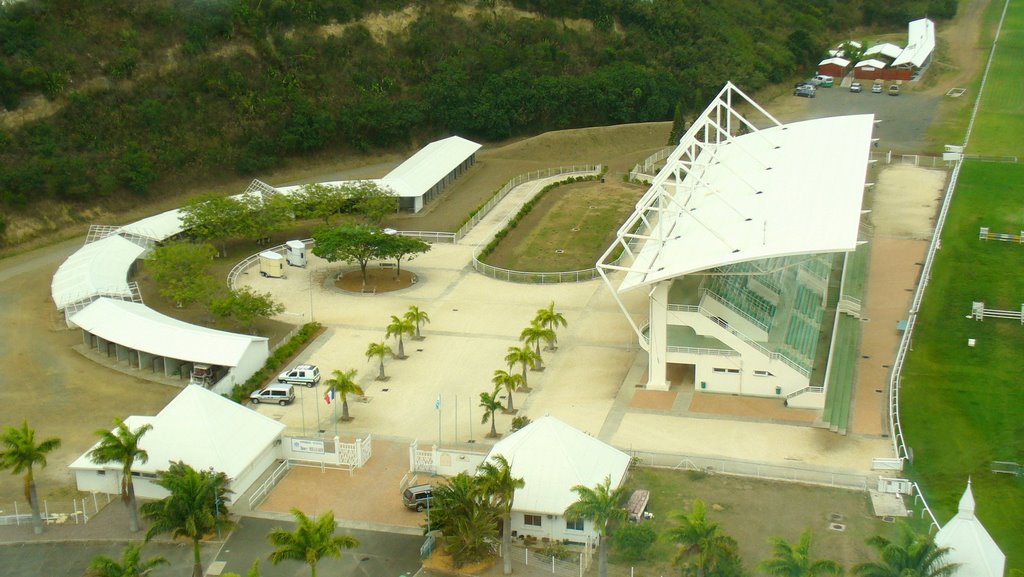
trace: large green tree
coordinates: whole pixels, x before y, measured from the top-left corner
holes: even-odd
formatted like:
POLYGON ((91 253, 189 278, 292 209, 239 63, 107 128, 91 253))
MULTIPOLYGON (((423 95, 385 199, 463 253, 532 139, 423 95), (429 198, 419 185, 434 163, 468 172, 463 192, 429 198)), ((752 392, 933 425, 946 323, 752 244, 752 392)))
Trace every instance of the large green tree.
POLYGON ((232 493, 229 487, 229 480, 225 474, 211 470, 198 471, 184 462, 172 462, 167 471, 161 471, 156 483, 170 493, 161 500, 144 503, 141 507, 142 514, 151 524, 146 536, 147 541, 160 534, 170 533, 174 538, 187 538, 193 542, 193 577, 203 577, 200 543, 204 538, 222 530, 230 529, 234 525, 227 508, 228 498, 232 493))
POLYGON ((504 456, 500 454, 490 458, 478 467, 479 480, 481 488, 488 497, 493 506, 500 511, 502 518, 502 555, 504 562, 503 573, 507 575, 512 573, 511 544, 511 512, 516 490, 525 486, 525 480, 513 476, 510 464, 504 456))
POLYGON ((245 233, 247 220, 247 209, 243 201, 237 198, 217 195, 207 194, 188 200, 180 210, 180 220, 183 227, 193 237, 201 240, 220 243, 220 251, 222 256, 226 256, 226 240, 236 238, 245 233))
POLYGON ((160 294, 176 303, 179 307, 198 302, 205 302, 215 293, 218 283, 210 273, 216 251, 212 245, 186 242, 172 242, 157 247, 146 257, 145 266, 158 285, 160 294))
POLYGON ((282 528, 274 528, 268 535, 268 539, 276 549, 268 556, 274 566, 285 560, 290 560, 304 562, 310 566, 311 577, 316 577, 318 564, 322 558, 340 558, 343 549, 352 549, 360 546, 357 538, 347 535, 337 535, 334 515, 332 511, 328 511, 318 517, 310 518, 297 508, 291 509, 297 523, 293 532, 282 528))
POLYGON ((364 288, 367 280, 366 268, 370 260, 382 258, 382 247, 388 242, 389 236, 380 229, 359 224, 347 224, 332 228, 324 227, 318 228, 314 233, 313 237, 315 242, 312 253, 330 262, 341 261, 358 264, 362 274, 364 288))
POLYGON ((148 460, 148 452, 140 446, 142 437, 153 428, 149 423, 140 426, 133 430, 122 420, 115 418, 115 427, 114 431, 103 429, 97 430, 96 434, 101 438, 99 444, 89 452, 89 457, 95 464, 103 464, 113 462, 121 465, 121 494, 123 502, 129 509, 129 525, 130 531, 135 532, 139 530, 139 520, 132 471, 135 463, 145 464, 148 460))
POLYGON ((354 380, 356 373, 356 369, 351 369, 346 372, 336 368, 333 372, 333 378, 327 380, 325 384, 339 395, 341 399, 343 409, 341 419, 344 421, 351 421, 352 419, 349 414, 349 409, 347 397, 351 394, 358 395, 364 394, 363 389, 354 380))
POLYGON ((592 488, 582 485, 576 485, 571 490, 577 494, 578 499, 567 508, 564 513, 565 518, 570 521, 586 520, 591 522, 594 528, 600 536, 599 547, 599 577, 607 577, 607 553, 610 536, 608 524, 612 522, 620 522, 626 519, 627 511, 621 505, 626 488, 622 485, 612 490, 610 475, 604 481, 592 488))
POLYGON ((706 516, 705 506, 702 500, 694 499, 690 514, 683 511, 670 512, 670 519, 675 523, 664 534, 666 539, 678 546, 678 551, 673 563, 684 571, 692 571, 696 577, 703 577, 716 574, 720 567, 727 566, 736 559, 737 542, 722 532, 718 524, 709 520, 706 516))
POLYGON ((803 531, 798 542, 794 544, 782 538, 774 537, 769 539, 774 556, 759 563, 758 568, 763 572, 774 577, 806 577, 837 576, 842 574, 842 568, 835 560, 825 559, 812 560, 810 553, 812 537, 810 528, 803 531))
POLYGON ((349 195, 343 187, 332 185, 315 183, 304 185, 291 194, 295 215, 301 218, 321 218, 325 225, 329 224, 331 217, 345 211, 351 202, 349 195))
POLYGON ((18 428, 6 426, 0 440, 0 469, 7 469, 16 475, 24 473, 24 494, 31 507, 34 533, 39 534, 44 532, 45 526, 41 516, 34 475, 34 467, 45 468, 47 464, 46 455, 60 447, 61 441, 57 438, 48 438, 36 444, 35 437, 35 430, 27 426, 27 421, 23 421, 22 427, 18 428))
POLYGON ((393 259, 396 263, 395 272, 395 278, 399 278, 401 271, 401 265, 403 260, 411 260, 417 255, 427 252, 431 249, 431 245, 424 241, 414 237, 406 236, 397 233, 387 235, 387 238, 383 240, 381 251, 381 258, 393 259))
POLYGON ((916 533, 908 524, 900 522, 900 538, 894 541, 882 536, 875 535, 866 542, 878 552, 879 561, 861 563, 853 568, 853 573, 859 577, 950 577, 958 572, 959 564, 946 562, 950 548, 941 547, 935 543, 933 535, 916 533))
POLYGON ((128 543, 122 554, 120 562, 108 556, 100 555, 93 558, 86 573, 87 577, 144 577, 160 566, 169 565, 168 560, 161 556, 152 557, 144 560, 141 557, 141 550, 145 542, 128 543))
POLYGON ((489 501, 480 486, 480 478, 464 472, 436 486, 433 491, 428 521, 430 530, 439 530, 444 537, 445 552, 452 557, 456 567, 486 559, 495 553, 495 546, 498 542, 498 525, 500 518, 500 513, 489 501))
POLYGON ((251 332, 257 319, 270 317, 285 311, 284 305, 274 300, 271 293, 261 293, 248 287, 231 290, 223 297, 215 299, 210 302, 210 311, 215 315, 222 318, 232 318, 245 326, 246 330, 251 332))

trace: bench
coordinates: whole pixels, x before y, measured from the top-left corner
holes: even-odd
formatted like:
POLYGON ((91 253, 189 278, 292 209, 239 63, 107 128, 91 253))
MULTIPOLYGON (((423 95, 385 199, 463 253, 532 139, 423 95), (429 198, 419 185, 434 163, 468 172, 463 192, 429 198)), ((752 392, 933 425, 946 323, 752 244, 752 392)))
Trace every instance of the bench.
POLYGON ((387 262, 383 262, 378 264, 379 267, 385 269, 392 269, 396 268, 396 264, 394 263, 387 262))

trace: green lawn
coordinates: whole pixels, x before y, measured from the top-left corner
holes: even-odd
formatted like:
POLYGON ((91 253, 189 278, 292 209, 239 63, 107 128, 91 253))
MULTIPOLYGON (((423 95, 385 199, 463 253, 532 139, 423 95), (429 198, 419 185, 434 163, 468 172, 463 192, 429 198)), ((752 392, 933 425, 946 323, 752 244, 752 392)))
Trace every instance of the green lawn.
MULTIPOLYGON (((1022 87, 1022 68, 1021 63, 1024 58, 1024 1, 1014 0, 1011 4, 1002 28, 977 119, 968 149, 971 154, 1016 156, 1024 158, 1024 91, 1022 87)), ((1004 2, 994 1, 993 5, 1001 10, 1004 2)))
POLYGON ((965 163, 944 230, 942 242, 914 333, 913 349, 904 368, 901 410, 905 437, 914 454, 913 474, 919 481, 941 523, 952 517, 969 475, 973 479, 979 517, 1008 556, 1010 567, 1024 567, 1024 532, 1020 515, 1024 509, 1024 482, 1005 475, 993 475, 989 469, 992 460, 1024 462, 1024 372, 1021 365, 1024 348, 1024 326, 1013 320, 988 319, 981 323, 967 318, 973 300, 984 301, 989 308, 1019 309, 1024 299, 1021 273, 1024 269, 1024 246, 1015 243, 978 240, 978 227, 987 225, 994 232, 1019 232, 1024 226, 1024 164, 965 163), (967 348, 967 339, 976 338, 977 347, 967 348))

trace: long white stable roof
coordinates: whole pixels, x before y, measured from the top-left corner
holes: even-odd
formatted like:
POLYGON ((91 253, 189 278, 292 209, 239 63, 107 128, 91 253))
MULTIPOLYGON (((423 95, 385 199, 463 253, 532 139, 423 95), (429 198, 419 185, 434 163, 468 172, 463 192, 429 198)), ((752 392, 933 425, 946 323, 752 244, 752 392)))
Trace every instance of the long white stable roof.
POLYGON ((908 23, 908 42, 906 47, 893 62, 892 66, 899 66, 909 64, 919 68, 925 63, 935 48, 935 34, 934 23, 926 18, 916 20, 908 23))
POLYGON ((457 136, 452 136, 429 144, 394 169, 381 180, 400 197, 421 197, 432 187, 481 148, 479 144, 457 136))
POLYGON ((117 235, 112 235, 96 241, 87 243, 62 263, 51 280, 51 296, 58 309, 61 310, 73 303, 97 294, 106 294, 129 297, 131 293, 127 278, 130 267, 145 251, 144 247, 117 235))
POLYGON ((850 65, 850 60, 837 56, 833 56, 833 57, 822 60, 818 66, 830 64, 834 64, 844 68, 850 65))
MULTIPOLYGON (((801 121, 737 136, 723 144, 705 145, 685 174, 680 168, 681 160, 668 163, 662 172, 676 175, 665 178, 663 187, 671 201, 654 227, 656 238, 645 242, 620 287, 619 291, 729 264, 791 255, 849 251, 856 249, 874 116, 869 114, 801 121)), ((652 210, 650 205, 637 210, 652 210)))
POLYGON ((626 474, 630 460, 629 455, 551 416, 543 416, 495 444, 488 455, 489 460, 500 454, 509 462, 513 476, 523 478, 525 482, 524 487, 516 490, 513 501, 513 509, 517 511, 562 515, 566 508, 579 498, 571 489, 577 485, 592 487, 603 482, 606 476, 610 476, 612 489, 618 487, 626 474))
POLYGON ((178 209, 174 209, 148 217, 122 227, 117 231, 139 235, 157 241, 162 241, 184 231, 180 218, 182 211, 178 209))
MULTIPOLYGON (((124 422, 133 430, 148 423, 154 427, 141 438, 140 445, 149 455, 148 463, 135 462, 132 470, 151 473, 166 469, 172 461, 183 461, 198 470, 213 468, 231 478, 238 478, 270 443, 279 437, 285 425, 197 385, 189 385, 155 416, 129 416, 124 422)), ((71 469, 100 469, 105 467, 90 462, 87 451, 70 465, 71 469)))
POLYGON ((954 577, 1002 577, 1005 569, 1005 555, 994 541, 975 514, 975 502, 969 480, 968 486, 959 503, 957 514, 944 526, 939 530, 934 539, 937 546, 950 548, 946 562, 960 565, 954 573, 954 577))
POLYGON ((870 47, 864 52, 864 56, 871 56, 879 54, 888 58, 894 59, 898 57, 902 54, 904 49, 901 47, 891 43, 881 43, 870 47))
POLYGON ((266 338, 225 332, 190 324, 159 313, 141 304, 107 298, 100 298, 72 316, 70 320, 79 327, 108 341, 124 344, 134 349, 160 356, 227 367, 235 367, 253 342, 268 340, 266 338))
POLYGON ((881 69, 886 67, 886 62, 876 59, 866 59, 856 63, 855 68, 869 67, 877 69, 881 69))

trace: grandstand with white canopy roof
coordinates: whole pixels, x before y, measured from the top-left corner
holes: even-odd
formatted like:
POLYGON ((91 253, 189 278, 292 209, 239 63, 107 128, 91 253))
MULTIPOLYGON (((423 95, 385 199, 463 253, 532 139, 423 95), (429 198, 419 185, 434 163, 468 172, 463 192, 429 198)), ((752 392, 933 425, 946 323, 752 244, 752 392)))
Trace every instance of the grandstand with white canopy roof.
POLYGON ((873 114, 826 118, 783 124, 729 82, 687 131, 597 266, 621 306, 620 294, 637 289, 649 292, 648 323, 631 322, 642 347, 649 352, 647 389, 666 390, 676 379, 672 376, 689 371, 696 388, 702 391, 786 399, 788 406, 812 408, 824 407, 831 343, 839 312, 859 312, 859 301, 842 303, 845 265, 860 244, 862 205, 874 120, 873 114))

